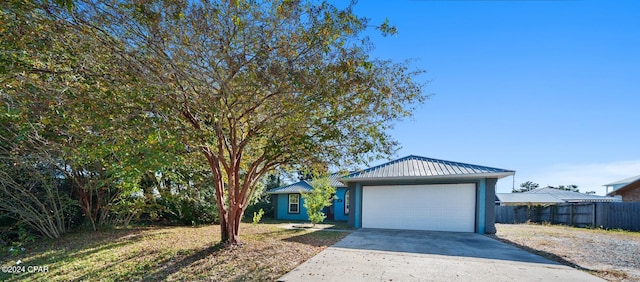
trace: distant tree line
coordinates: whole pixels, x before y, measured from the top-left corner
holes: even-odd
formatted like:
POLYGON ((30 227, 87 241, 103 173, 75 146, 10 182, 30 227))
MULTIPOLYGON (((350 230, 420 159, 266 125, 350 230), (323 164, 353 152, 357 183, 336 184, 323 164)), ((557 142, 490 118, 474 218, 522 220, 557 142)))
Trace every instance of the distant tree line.
MULTIPOLYGON (((512 193, 520 193, 530 191, 539 188, 539 184, 531 181, 527 181, 520 184, 520 188, 516 188, 512 189, 512 193)), ((569 191, 576 192, 580 192, 578 186, 573 184, 569 184, 571 185, 548 186, 548 188, 550 188, 569 191)), ((595 194, 595 191, 588 191, 590 192, 586 192, 586 194, 595 194)))

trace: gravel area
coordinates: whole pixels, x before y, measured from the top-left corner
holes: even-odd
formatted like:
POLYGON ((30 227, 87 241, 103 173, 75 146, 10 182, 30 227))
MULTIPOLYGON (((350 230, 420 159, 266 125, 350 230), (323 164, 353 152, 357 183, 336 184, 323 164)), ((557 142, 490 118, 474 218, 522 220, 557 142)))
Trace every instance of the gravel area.
POLYGON ((595 229, 578 228, 556 225, 520 224, 496 224, 497 232, 495 236, 499 240, 507 242, 561 263, 586 271, 610 281, 640 281, 640 232, 610 231, 595 229))

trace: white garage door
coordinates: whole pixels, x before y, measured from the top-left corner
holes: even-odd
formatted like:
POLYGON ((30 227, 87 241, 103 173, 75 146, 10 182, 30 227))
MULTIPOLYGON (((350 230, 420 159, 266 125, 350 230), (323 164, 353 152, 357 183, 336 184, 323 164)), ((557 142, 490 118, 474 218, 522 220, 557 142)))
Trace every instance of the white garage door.
POLYGON ((362 228, 402 229, 468 232, 474 232, 475 222, 476 192, 475 184, 406 185, 380 186, 364 186, 362 198, 362 228))

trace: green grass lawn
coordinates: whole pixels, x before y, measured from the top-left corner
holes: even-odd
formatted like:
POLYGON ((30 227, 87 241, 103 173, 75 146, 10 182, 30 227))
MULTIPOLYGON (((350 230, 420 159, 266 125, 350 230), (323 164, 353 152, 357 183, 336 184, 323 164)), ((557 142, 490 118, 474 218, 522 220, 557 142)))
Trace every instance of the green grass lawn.
POLYGON ((16 261, 20 260, 27 273, 15 274, 0 272, 0 281, 39 280, 44 281, 97 280, 103 281, 132 280, 154 281, 161 280, 212 280, 221 281, 274 280, 286 273, 327 247, 342 239, 348 232, 331 232, 280 228, 281 222, 273 221, 256 225, 242 223, 240 231, 243 245, 224 248, 219 245, 220 230, 219 226, 188 227, 141 227, 100 231, 71 233, 58 240, 41 239, 26 246, 26 250, 9 252, 7 248, 3 248, 0 257, 0 266, 7 267, 16 265, 16 261), (36 272, 44 267, 48 268, 48 272, 36 272))

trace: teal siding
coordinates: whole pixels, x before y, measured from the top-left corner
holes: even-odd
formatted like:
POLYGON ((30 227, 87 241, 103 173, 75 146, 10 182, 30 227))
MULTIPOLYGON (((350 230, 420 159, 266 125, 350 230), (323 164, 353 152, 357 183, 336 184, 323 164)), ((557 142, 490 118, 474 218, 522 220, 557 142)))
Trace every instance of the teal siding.
POLYGON ((476 233, 485 234, 486 218, 486 190, 487 192, 486 185, 486 179, 481 179, 477 185, 477 201, 476 214, 478 218, 477 221, 477 228, 476 233))
MULTIPOLYGON (((307 221, 308 219, 307 211, 304 205, 304 201, 301 195, 300 198, 300 213, 288 213, 288 198, 289 194, 277 194, 276 207, 276 219, 283 220, 296 220, 307 221)), ((339 221, 348 221, 348 215, 344 213, 344 204, 345 194, 348 190, 344 187, 340 187, 342 188, 337 188, 335 198, 333 202, 334 206, 334 220, 339 221)), ((325 215, 326 213, 326 207, 325 209, 325 215)))
POLYGON ((362 220, 362 212, 361 208, 362 196, 362 184, 360 183, 356 183, 355 188, 355 195, 354 199, 355 201, 353 209, 353 211, 355 214, 355 222, 353 227, 358 228, 362 228, 361 222, 362 220))
POLYGON ((288 213, 288 205, 289 203, 288 198, 289 194, 278 194, 277 206, 277 219, 284 220, 300 220, 304 221, 308 220, 307 210, 304 206, 303 200, 300 195, 300 213, 288 213))
POLYGON ((346 187, 341 187, 336 189, 336 192, 334 202, 333 201, 334 207, 334 220, 339 221, 347 221, 348 219, 348 214, 344 214, 345 210, 344 211, 345 205, 345 195, 348 191, 346 187))

